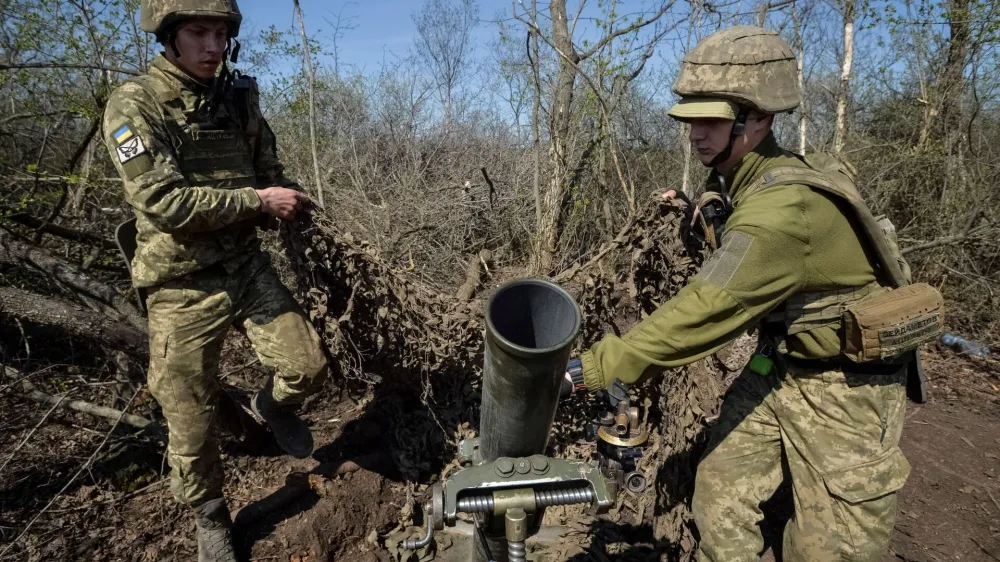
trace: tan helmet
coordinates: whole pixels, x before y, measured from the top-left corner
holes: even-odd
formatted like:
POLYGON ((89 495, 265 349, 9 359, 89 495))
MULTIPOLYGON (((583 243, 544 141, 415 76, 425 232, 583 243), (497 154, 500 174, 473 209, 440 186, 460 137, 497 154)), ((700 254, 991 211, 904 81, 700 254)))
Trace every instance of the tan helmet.
POLYGON ((224 18, 230 22, 230 34, 232 38, 238 36, 242 19, 236 0, 142 0, 141 6, 140 27, 143 31, 159 36, 177 22, 187 18, 210 17, 224 18))
POLYGON ((715 33, 705 38, 683 58, 681 69, 672 90, 683 99, 668 112, 672 116, 681 120, 703 117, 716 117, 734 119, 739 105, 770 114, 792 111, 801 104, 801 98, 798 87, 796 58, 791 48, 776 32, 753 26, 736 26, 715 33))

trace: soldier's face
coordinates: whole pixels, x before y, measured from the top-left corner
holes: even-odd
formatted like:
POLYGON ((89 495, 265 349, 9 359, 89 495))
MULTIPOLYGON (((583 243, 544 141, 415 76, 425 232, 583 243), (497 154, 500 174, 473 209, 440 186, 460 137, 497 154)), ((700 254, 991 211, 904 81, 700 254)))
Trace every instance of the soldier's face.
POLYGON ((190 21, 181 26, 177 31, 175 40, 177 49, 180 54, 179 58, 173 56, 173 49, 168 48, 166 52, 169 59, 180 68, 195 78, 209 80, 215 76, 220 65, 227 46, 228 34, 228 24, 224 19, 202 18, 190 21))
POLYGON ((733 124, 733 120, 719 119, 694 119, 690 121, 691 126, 689 136, 693 148, 702 164, 708 166, 716 156, 724 150, 728 144, 733 124))

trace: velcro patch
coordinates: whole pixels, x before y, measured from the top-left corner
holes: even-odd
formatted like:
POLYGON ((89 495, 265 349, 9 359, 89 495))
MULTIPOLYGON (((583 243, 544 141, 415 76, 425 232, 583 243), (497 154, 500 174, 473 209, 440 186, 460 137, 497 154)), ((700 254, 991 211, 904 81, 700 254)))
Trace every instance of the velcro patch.
POLYGON ((725 289, 745 259, 754 241, 754 237, 744 232, 735 230, 727 232, 724 238, 722 247, 715 251, 696 276, 696 278, 725 289))
POLYGON ((134 136, 128 140, 120 144, 116 149, 120 162, 123 164, 146 152, 146 148, 143 143, 140 137, 134 136))

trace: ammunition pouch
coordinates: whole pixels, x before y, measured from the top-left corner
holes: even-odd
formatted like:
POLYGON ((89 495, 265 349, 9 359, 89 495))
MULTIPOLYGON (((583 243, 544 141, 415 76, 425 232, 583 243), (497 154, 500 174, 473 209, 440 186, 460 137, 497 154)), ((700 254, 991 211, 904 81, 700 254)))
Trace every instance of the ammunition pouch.
POLYGON ((920 283, 875 293, 846 307, 842 319, 843 333, 842 342, 844 356, 859 363, 893 358, 916 349, 921 345, 939 337, 944 328, 944 309, 942 296, 936 289, 924 283, 920 283))

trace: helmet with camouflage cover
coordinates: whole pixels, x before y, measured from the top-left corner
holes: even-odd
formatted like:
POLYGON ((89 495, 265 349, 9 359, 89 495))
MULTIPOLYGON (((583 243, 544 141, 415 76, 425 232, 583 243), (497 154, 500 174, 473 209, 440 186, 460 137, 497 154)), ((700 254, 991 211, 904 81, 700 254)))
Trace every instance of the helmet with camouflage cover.
POLYGON ((791 48, 776 32, 753 26, 736 26, 715 33, 704 39, 683 58, 681 69, 672 90, 681 97, 681 101, 668 111, 670 115, 682 121, 697 118, 716 118, 735 119, 741 107, 768 114, 791 111, 800 105, 801 99, 798 87, 796 58, 791 48))
POLYGON ((154 34, 159 38, 173 26, 184 19, 205 17, 224 18, 230 22, 230 37, 238 36, 242 19, 236 0, 143 0, 141 6, 140 27, 143 31, 154 34))

